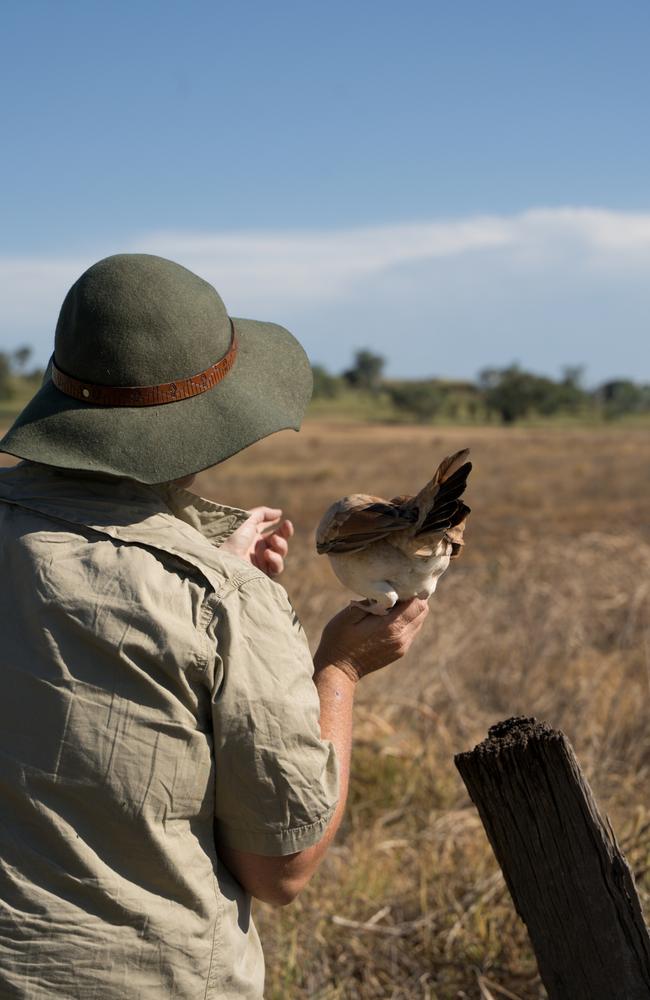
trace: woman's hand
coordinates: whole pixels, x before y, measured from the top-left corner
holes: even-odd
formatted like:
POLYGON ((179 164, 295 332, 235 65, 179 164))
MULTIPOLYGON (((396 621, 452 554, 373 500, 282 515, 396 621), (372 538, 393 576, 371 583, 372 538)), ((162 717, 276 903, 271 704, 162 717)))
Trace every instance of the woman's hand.
POLYGON ((325 627, 314 661, 317 670, 330 665, 337 667, 354 681, 399 659, 405 655, 421 628, 429 611, 427 600, 414 598, 397 603, 384 617, 367 613, 353 604, 340 612, 325 627))
POLYGON ((253 508, 249 511, 250 517, 222 544, 221 548, 251 563, 269 576, 277 576, 283 571, 285 558, 288 552, 288 543, 294 532, 291 521, 282 519, 282 510, 262 506, 253 508))

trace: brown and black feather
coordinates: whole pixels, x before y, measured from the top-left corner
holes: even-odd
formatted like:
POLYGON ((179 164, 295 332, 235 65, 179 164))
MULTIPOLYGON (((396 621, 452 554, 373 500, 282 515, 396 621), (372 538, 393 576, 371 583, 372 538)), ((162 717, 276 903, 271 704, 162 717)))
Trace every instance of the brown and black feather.
POLYGON ((368 546, 394 535, 397 543, 400 532, 410 532, 412 538, 422 538, 426 547, 427 543, 423 537, 449 532, 448 541, 453 545, 453 555, 458 554, 462 545, 463 523, 471 510, 461 499, 473 464, 465 460, 469 452, 465 449, 448 456, 440 463, 432 478, 416 496, 398 496, 389 501, 373 496, 351 495, 332 505, 324 517, 317 536, 317 551, 322 554, 338 554, 359 552, 368 546))

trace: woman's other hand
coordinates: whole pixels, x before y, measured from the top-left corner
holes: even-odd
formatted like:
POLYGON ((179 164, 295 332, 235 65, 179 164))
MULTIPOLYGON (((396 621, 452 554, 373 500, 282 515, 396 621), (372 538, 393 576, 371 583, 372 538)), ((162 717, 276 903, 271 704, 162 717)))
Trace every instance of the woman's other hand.
POLYGON ((284 561, 288 554, 289 540, 295 532, 291 521, 282 518, 282 510, 261 506, 250 509, 248 520, 242 525, 222 544, 221 548, 251 563, 263 572, 272 577, 279 575, 284 570, 284 561))

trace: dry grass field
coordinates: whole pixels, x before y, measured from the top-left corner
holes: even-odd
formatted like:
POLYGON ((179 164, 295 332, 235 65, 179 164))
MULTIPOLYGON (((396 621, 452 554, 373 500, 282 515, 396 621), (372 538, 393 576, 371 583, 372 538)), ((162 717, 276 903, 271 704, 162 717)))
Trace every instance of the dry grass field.
POLYGON ((280 911, 259 907, 258 920, 268 959, 269 1000, 356 998, 542 998, 529 946, 452 758, 484 737, 490 724, 514 714, 535 715, 566 731, 635 871, 650 914, 650 436, 643 429, 517 430, 308 424, 301 433, 278 434, 201 478, 206 494, 243 506, 262 502, 283 507, 298 529, 284 582, 314 644, 323 623, 347 600, 324 557, 315 556, 312 531, 326 505, 345 493, 362 490, 388 496, 417 489, 443 455, 467 444, 475 462, 467 497, 472 509, 465 552, 442 580, 420 642, 407 659, 362 682, 358 698, 352 786, 348 814, 335 846, 312 885, 294 905, 280 911))
POLYGON ((257 918, 267 956, 268 1000, 511 998, 527 1000, 544 996, 525 934, 513 910, 476 813, 453 766, 453 753, 472 747, 494 722, 515 714, 534 715, 566 731, 635 871, 647 914, 650 910, 650 439, 646 429, 490 429, 328 424, 310 421, 299 435, 285 431, 201 477, 203 493, 243 507, 261 503, 283 507, 298 529, 284 582, 314 644, 325 621, 348 600, 324 559, 315 555, 312 532, 324 508, 334 499, 354 490, 390 496, 419 488, 443 454, 470 445, 475 465, 466 499, 472 507, 465 553, 441 581, 424 631, 408 658, 361 683, 358 697, 352 785, 348 812, 335 846, 308 890, 286 910, 258 907, 257 918))

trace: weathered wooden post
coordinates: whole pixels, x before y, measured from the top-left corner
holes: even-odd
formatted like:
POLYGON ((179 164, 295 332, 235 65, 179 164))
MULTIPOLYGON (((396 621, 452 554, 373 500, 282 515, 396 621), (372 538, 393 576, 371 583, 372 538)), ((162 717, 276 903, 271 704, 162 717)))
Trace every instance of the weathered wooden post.
POLYGON ((469 752, 456 755, 455 762, 481 818, 518 913, 527 926, 541 976, 550 1000, 650 1000, 650 940, 629 866, 617 844, 611 827, 604 823, 572 749, 564 734, 535 719, 512 718, 490 728, 487 739, 469 752))

